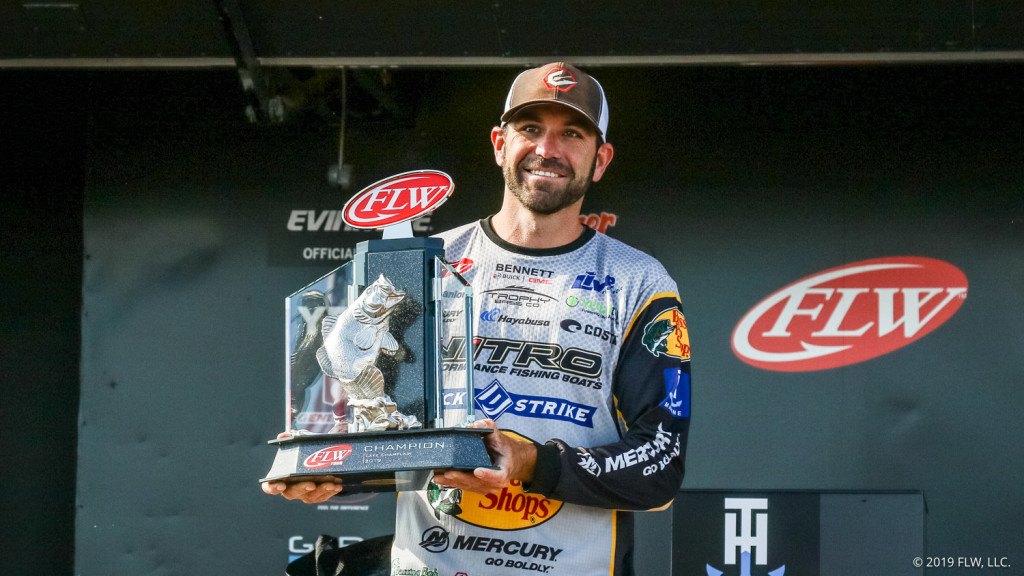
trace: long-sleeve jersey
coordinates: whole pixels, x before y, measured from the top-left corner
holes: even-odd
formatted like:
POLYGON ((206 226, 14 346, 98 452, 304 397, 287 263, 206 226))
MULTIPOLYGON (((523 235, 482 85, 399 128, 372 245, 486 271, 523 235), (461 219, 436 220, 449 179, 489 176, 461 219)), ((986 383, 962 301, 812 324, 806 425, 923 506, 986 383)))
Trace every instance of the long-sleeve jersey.
MULTIPOLYGON (((657 259, 589 229, 574 243, 555 249, 524 249, 501 240, 486 219, 443 233, 446 257, 472 286, 475 323, 473 369, 476 417, 493 418, 501 430, 511 431, 539 445, 534 480, 526 487, 514 482, 496 496, 438 488, 400 494, 392 559, 392 575, 513 575, 537 573, 578 576, 632 574, 632 511, 666 506, 682 482, 690 412, 689 340, 676 285, 657 259)), ((467 369, 462 340, 457 335, 444 342, 446 374, 467 369)), ((457 388, 445 389, 445 414, 464 412, 467 395, 457 388)))

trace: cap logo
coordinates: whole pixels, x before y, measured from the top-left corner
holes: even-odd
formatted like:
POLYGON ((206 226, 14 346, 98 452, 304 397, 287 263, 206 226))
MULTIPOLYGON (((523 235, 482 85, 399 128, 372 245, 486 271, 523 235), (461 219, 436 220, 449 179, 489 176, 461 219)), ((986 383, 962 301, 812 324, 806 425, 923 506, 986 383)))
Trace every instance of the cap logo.
POLYGON ((553 89, 566 92, 578 84, 571 72, 564 68, 557 67, 548 71, 544 78, 544 83, 549 89, 553 89))

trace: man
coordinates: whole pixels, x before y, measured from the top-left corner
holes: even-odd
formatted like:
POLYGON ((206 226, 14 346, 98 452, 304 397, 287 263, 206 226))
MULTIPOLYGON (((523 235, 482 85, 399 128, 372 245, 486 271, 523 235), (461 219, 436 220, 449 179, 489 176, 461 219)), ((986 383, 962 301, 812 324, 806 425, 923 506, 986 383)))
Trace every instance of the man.
MULTIPOLYGON (((496 468, 438 474, 430 490, 400 494, 391 559, 392 574, 508 574, 533 573, 585 575, 632 574, 632 511, 668 505, 682 482, 689 420, 689 343, 676 285, 657 260, 580 224, 580 210, 589 185, 600 180, 613 158, 613 148, 606 140, 608 114, 604 91, 596 80, 573 66, 558 62, 523 72, 513 82, 499 126, 490 133, 494 154, 505 180, 502 208, 492 217, 443 233, 447 259, 469 265, 464 275, 476 293, 476 407, 487 418, 474 425, 502 430, 486 437, 496 468)), ((280 483, 264 485, 266 492, 312 503, 325 500, 342 489, 334 484, 301 483, 287 487, 280 483)))

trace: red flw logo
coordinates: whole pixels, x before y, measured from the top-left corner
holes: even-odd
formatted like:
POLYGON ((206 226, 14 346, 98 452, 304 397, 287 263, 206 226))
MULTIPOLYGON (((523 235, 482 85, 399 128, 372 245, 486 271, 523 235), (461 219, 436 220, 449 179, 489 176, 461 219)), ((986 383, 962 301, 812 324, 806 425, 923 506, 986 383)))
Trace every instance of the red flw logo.
POLYGON ((364 189, 351 198, 344 206, 343 215, 345 222, 354 228, 369 229, 380 228, 414 219, 434 210, 446 201, 453 191, 454 185, 450 177, 443 172, 427 170, 399 174, 377 182, 364 189))
MULTIPOLYGON (((470 270, 474 263, 472 259, 464 258, 449 264, 458 274, 464 274, 470 270)), ((451 274, 446 268, 441 277, 449 277, 451 274)))
POLYGON ((732 335, 732 349, 739 358, 750 365, 774 371, 812 371, 844 366, 868 360, 896 350, 926 335, 953 316, 967 296, 967 277, 955 266, 939 260, 916 257, 891 257, 858 262, 824 271, 793 283, 772 294, 752 308, 739 322, 732 335))
POLYGON ((307 469, 318 469, 341 464, 352 452, 352 446, 345 444, 331 446, 321 449, 307 457, 302 465, 307 469))

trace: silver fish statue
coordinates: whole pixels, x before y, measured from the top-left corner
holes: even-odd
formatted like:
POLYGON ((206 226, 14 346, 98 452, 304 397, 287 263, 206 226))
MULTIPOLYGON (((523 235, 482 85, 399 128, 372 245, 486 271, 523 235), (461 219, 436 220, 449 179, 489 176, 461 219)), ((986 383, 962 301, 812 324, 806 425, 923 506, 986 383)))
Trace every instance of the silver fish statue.
MULTIPOLYGON (((399 352, 401 346, 389 331, 390 315, 406 296, 405 292, 397 290, 391 281, 381 274, 341 315, 324 317, 322 324, 323 346, 317 350, 316 357, 324 374, 337 380, 347 396, 348 407, 352 411, 349 430, 383 430, 397 428, 417 428, 422 426, 414 416, 406 416, 396 411, 395 404, 385 393, 385 380, 376 362, 381 353, 392 356, 399 352)), ((342 416, 335 407, 335 418, 340 423, 342 416)))

